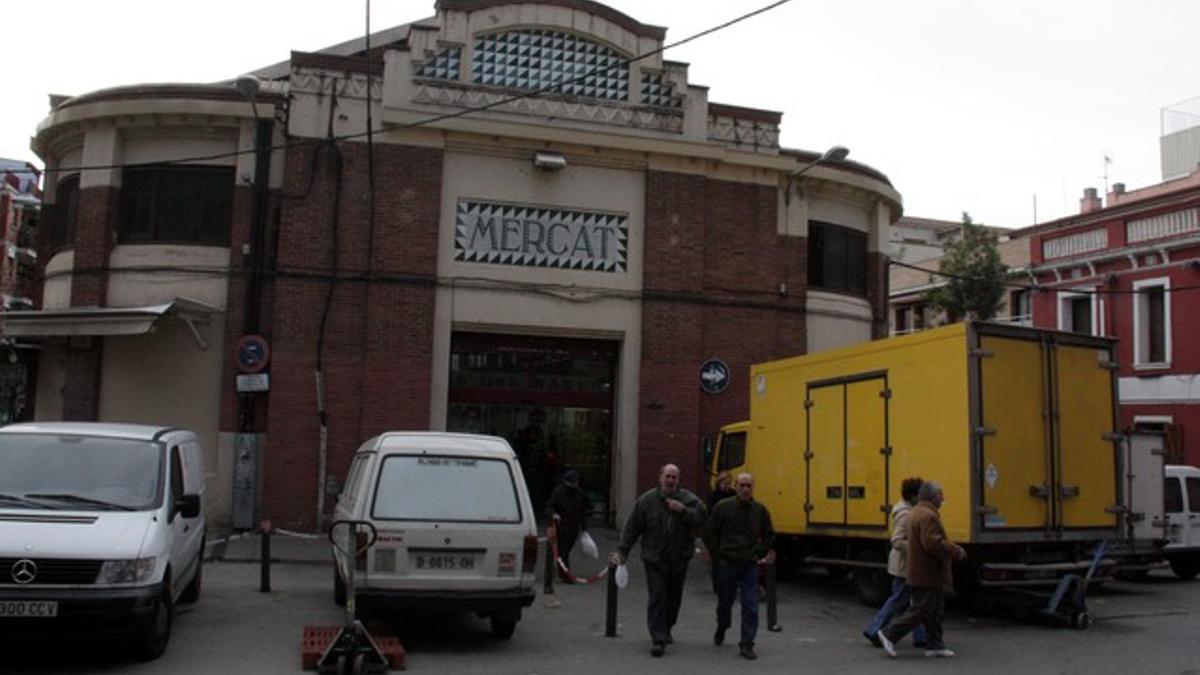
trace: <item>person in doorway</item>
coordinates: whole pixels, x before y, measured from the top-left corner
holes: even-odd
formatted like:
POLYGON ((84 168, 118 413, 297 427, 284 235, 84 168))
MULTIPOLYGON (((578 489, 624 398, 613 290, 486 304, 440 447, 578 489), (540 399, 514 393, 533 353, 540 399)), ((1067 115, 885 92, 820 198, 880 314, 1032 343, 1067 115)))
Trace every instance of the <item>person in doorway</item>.
MULTIPOLYGON (((709 515, 713 513, 717 504, 726 498, 735 497, 737 493, 733 488, 733 476, 728 472, 721 472, 716 478, 716 487, 709 493, 707 504, 709 515)), ((717 559, 713 552, 705 550, 710 562, 712 586, 715 595, 718 591, 718 570, 717 559)))
MULTIPOLYGON (((920 487, 923 482, 918 476, 903 480, 901 488, 901 498, 892 508, 893 531, 890 538, 891 548, 888 559, 888 572, 892 577, 891 594, 864 630, 863 635, 876 647, 882 646, 877 633, 886 626, 891 619, 908 608, 911 595, 907 582, 907 527, 910 514, 917 501, 920 487)), ((916 626, 913 632, 914 645, 920 648, 925 646, 926 638, 924 624, 916 626)))
POLYGON ((940 518, 939 508, 944 502, 944 494, 941 484, 935 481, 922 483, 918 495, 918 502, 910 514, 907 530, 907 578, 912 597, 910 606, 892 625, 876 633, 888 657, 896 658, 895 643, 919 625, 925 624, 927 637, 925 657, 952 657, 956 654, 945 646, 942 627, 944 616, 944 588, 952 583, 952 564, 967 559, 966 551, 947 537, 940 518))
POLYGON ((739 596, 741 608, 740 656, 750 660, 758 658, 754 648, 758 622, 758 566, 760 561, 773 563, 774 532, 768 508, 753 499, 753 476, 748 473, 740 473, 735 480, 736 497, 723 500, 716 505, 704 530, 704 544, 713 556, 718 572, 717 626, 713 637, 714 645, 722 645, 731 622, 731 610, 735 594, 739 596))
POLYGON ((652 642, 651 655, 659 658, 664 654, 666 645, 674 642, 671 632, 677 621, 688 564, 695 550, 694 531, 704 523, 706 511, 704 505, 696 495, 679 486, 680 472, 675 464, 667 464, 660 469, 657 487, 642 494, 636 501, 624 527, 622 538, 617 550, 610 555, 610 563, 623 565, 633 547, 640 539, 642 558, 646 574, 648 595, 647 622, 652 642))
MULTIPOLYGON (((546 518, 554 523, 556 532, 556 540, 559 556, 565 566, 570 570, 570 554, 581 532, 586 531, 587 527, 586 519, 590 508, 590 503, 587 495, 580 485, 580 473, 574 469, 567 469, 561 476, 559 484, 551 491, 546 504, 546 518)), ((559 568, 560 581, 567 584, 573 583, 570 576, 559 568)))

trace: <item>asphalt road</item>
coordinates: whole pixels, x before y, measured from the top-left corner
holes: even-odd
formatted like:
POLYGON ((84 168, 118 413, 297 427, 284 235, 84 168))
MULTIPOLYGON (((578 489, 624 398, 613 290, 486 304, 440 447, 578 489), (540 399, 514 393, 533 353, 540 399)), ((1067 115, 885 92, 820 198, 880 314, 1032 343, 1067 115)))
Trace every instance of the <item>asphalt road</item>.
MULTIPOLYGON (((759 661, 750 663, 737 658, 736 624, 725 647, 712 646, 715 599, 708 587, 707 568, 698 562, 693 565, 674 644, 663 659, 651 659, 644 624, 645 594, 639 567, 631 565, 631 584, 620 596, 620 637, 604 638, 604 586, 558 586, 553 608, 541 593, 508 642, 489 637, 487 623, 472 617, 419 616, 374 627, 400 634, 408 653, 409 671, 434 673, 549 674, 589 675, 650 672, 665 669, 695 675, 738 672, 971 673, 1171 673, 1200 673, 1200 650, 1194 641, 1200 632, 1200 581, 1182 582, 1163 572, 1142 583, 1112 583, 1092 593, 1088 603, 1097 622, 1088 630, 1080 631, 980 613, 968 607, 951 606, 946 625, 947 643, 959 653, 954 660, 930 660, 908 647, 895 662, 867 644, 858 633, 872 612, 858 603, 848 581, 834 581, 817 571, 780 583, 779 616, 783 632, 758 634, 759 661)), ((337 625, 343 614, 332 602, 330 566, 319 564, 274 564, 272 593, 258 593, 258 566, 240 562, 210 562, 206 568, 204 593, 198 604, 181 609, 168 653, 156 662, 136 663, 106 645, 77 640, 10 646, 0 664, 4 672, 53 673, 219 674, 300 672, 300 642, 303 625, 337 625)))

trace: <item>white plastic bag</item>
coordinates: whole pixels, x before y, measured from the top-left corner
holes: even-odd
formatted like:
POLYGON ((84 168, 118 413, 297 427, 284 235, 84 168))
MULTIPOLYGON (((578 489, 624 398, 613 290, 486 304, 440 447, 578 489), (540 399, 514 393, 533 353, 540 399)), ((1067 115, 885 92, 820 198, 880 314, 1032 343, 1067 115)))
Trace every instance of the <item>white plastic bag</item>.
POLYGON ((587 557, 594 559, 598 559, 599 555, 597 546, 593 539, 587 531, 582 531, 578 538, 582 550, 587 557))
POLYGON ((628 581, 628 567, 624 564, 620 564, 615 571, 615 582, 618 588, 622 589, 626 588, 628 581))

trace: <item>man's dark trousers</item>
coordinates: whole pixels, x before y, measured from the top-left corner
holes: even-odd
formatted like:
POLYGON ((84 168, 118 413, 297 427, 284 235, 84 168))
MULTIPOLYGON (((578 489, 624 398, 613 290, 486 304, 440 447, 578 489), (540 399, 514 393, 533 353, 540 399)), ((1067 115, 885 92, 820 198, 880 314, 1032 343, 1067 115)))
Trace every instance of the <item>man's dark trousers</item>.
POLYGON ((665 643, 678 617, 687 570, 687 566, 673 566, 657 563, 645 562, 645 568, 649 600, 647 618, 648 629, 653 643, 665 643))
POLYGON ((943 632, 944 608, 944 589, 940 586, 934 587, 910 587, 912 598, 910 607, 883 632, 894 644, 923 622, 926 628, 926 650, 944 649, 943 632))
POLYGON ((731 610, 735 595, 740 595, 741 613, 741 634, 738 646, 749 647, 754 645, 758 624, 758 566, 756 561, 736 562, 720 560, 717 571, 718 585, 717 628, 722 632, 731 626, 731 610))

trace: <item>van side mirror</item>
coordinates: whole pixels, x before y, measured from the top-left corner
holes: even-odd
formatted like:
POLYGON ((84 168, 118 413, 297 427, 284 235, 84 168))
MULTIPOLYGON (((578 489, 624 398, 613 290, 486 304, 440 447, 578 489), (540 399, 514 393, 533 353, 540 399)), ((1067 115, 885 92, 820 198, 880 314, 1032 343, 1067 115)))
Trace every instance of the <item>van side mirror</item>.
POLYGON ((184 518, 192 518, 200 515, 201 502, 199 494, 185 494, 176 498, 173 507, 173 513, 181 514, 184 518))

